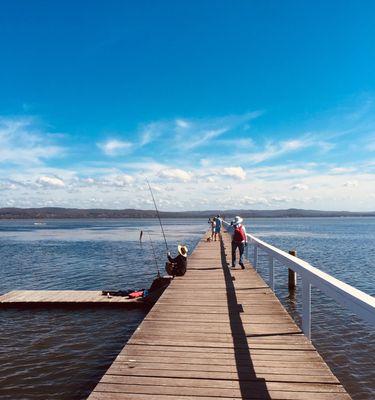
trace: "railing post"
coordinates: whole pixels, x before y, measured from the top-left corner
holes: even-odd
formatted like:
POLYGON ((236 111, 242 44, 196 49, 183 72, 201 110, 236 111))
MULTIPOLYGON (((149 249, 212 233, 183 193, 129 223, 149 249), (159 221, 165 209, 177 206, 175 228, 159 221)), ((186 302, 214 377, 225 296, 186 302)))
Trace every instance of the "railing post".
MULTIPOLYGON (((289 291, 293 291, 296 289, 297 279, 297 274, 293 270, 289 268, 288 271, 288 287, 289 291)), ((291 255, 296 256, 297 254, 296 250, 292 250, 288 252, 291 255)))
POLYGON ((257 268, 258 260, 258 248, 256 242, 254 245, 253 265, 256 271, 257 268))
POLYGON ((245 257, 248 261, 249 259, 249 243, 247 240, 247 243, 245 247, 245 257))
POLYGON ((306 278, 302 278, 302 328, 303 332, 308 339, 311 339, 311 285, 307 280, 306 278))
POLYGON ((268 256, 269 260, 269 285, 273 292, 274 290, 274 260, 272 255, 271 254, 268 256))

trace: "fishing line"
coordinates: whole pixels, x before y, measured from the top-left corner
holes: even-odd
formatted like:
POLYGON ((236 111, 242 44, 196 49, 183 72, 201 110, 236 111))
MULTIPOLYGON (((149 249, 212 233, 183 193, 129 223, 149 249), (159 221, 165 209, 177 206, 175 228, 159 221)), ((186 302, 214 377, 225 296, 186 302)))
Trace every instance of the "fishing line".
POLYGON ((169 250, 166 238, 163 227, 159 213, 154 196, 149 182, 147 178, 146 181, 148 185, 152 198, 155 208, 157 216, 161 229, 163 235, 166 248, 167 252, 169 251, 169 250))
POLYGON ((153 243, 151 237, 150 233, 148 233, 149 238, 152 249, 157 270, 157 276, 160 277, 160 271, 158 265, 155 251, 153 243))

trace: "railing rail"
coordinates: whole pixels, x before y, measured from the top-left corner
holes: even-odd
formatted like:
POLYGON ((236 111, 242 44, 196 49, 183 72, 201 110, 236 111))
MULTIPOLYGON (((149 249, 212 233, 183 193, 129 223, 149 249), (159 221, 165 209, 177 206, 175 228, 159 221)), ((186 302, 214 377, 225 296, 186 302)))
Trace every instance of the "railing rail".
MULTIPOLYGON (((328 296, 347 308, 353 313, 367 322, 375 325, 375 298, 356 288, 341 281, 311 265, 307 262, 267 243, 250 234, 247 234, 248 241, 254 246, 253 257, 253 266, 257 269, 259 250, 263 251, 268 255, 269 267, 269 285, 274 291, 274 265, 276 260, 295 272, 301 277, 302 283, 302 329, 305 335, 310 339, 311 337, 311 286, 314 286, 328 296)), ((224 226, 230 226, 229 222, 223 221, 224 226)), ((248 248, 246 254, 248 259, 248 248)))

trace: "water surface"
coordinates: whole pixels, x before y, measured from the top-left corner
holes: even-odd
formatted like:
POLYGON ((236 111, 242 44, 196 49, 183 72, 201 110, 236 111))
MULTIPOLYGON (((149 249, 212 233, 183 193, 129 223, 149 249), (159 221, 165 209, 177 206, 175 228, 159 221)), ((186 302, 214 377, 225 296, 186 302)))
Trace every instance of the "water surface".
MULTIPOLYGON (((157 271, 148 239, 148 230, 155 244, 159 269, 165 261, 165 249, 158 222, 154 220, 47 220, 45 224, 38 221, 0 221, 0 294, 15 289, 118 289, 147 287, 157 271), (144 231, 143 244, 138 243, 140 230, 144 231)), ((144 309, 57 308, 0 309, 0 398, 12 400, 29 399, 85 399, 147 313, 144 309)), ((299 256, 319 268, 371 295, 375 295, 375 218, 288 218, 282 219, 255 219, 246 221, 247 230, 260 238, 286 251, 296 249, 299 256)), ((375 400, 375 328, 366 324, 314 289, 312 295, 312 337, 314 344, 355 400, 375 400)), ((192 250, 208 226, 206 220, 191 220, 171 219, 164 222, 170 248, 175 248, 178 242, 185 242, 192 250)), ((290 298, 287 289, 287 269, 276 263, 276 293, 291 314, 300 322, 300 281, 295 297, 290 298)), ((268 282, 267 259, 260 256, 259 271, 268 282)))

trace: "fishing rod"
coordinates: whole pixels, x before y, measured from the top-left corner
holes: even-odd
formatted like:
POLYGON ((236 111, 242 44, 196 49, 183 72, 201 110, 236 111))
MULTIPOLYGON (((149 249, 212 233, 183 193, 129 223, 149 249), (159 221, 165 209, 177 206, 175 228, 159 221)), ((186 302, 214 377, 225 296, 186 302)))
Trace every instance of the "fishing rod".
POLYGON ((148 185, 152 198, 155 208, 157 216, 161 229, 163 235, 166 248, 167 252, 169 251, 169 250, 166 238, 163 227, 159 213, 154 196, 152 190, 152 189, 148 180, 147 178, 146 181, 148 185))
POLYGON ((152 249, 157 270, 157 276, 160 277, 160 271, 158 265, 155 251, 153 243, 151 237, 150 233, 148 233, 149 238, 152 249))

